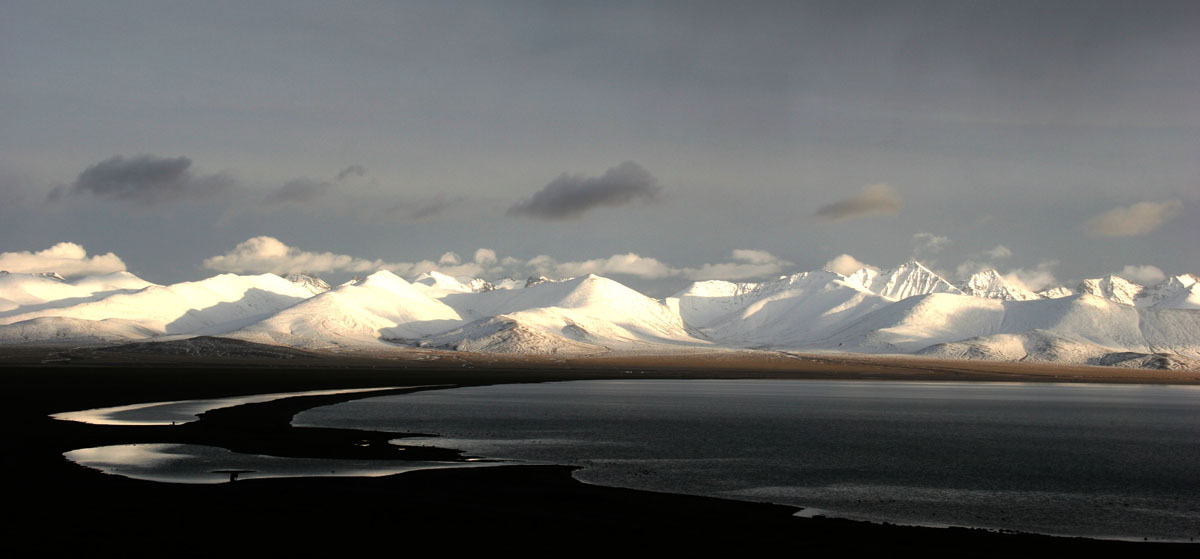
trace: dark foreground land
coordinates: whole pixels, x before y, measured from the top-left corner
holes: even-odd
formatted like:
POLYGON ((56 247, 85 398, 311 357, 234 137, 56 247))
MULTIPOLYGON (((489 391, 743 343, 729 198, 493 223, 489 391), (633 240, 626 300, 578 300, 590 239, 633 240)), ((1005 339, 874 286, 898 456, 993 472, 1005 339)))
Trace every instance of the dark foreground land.
POLYGON ((399 449, 386 443, 395 434, 290 427, 291 416, 304 409, 365 396, 359 394, 303 397, 217 410, 188 425, 155 427, 95 426, 49 419, 49 413, 134 403, 336 388, 431 385, 466 385, 608 378, 866 378, 1037 381, 1073 381, 1198 383, 1197 374, 876 359, 802 359, 774 354, 562 359, 508 359, 423 352, 400 358, 300 355, 233 358, 108 352, 30 353, 0 355, 0 368, 8 401, 4 407, 5 507, 11 517, 3 534, 11 548, 26 542, 42 553, 112 550, 121 554, 207 556, 237 552, 321 554, 444 552, 491 554, 502 549, 570 554, 655 549, 663 551, 789 551, 807 553, 962 555, 992 557, 1081 555, 1108 552, 1161 556, 1195 556, 1193 545, 1100 541, 969 530, 901 527, 836 520, 796 518, 789 507, 593 486, 575 482, 566 466, 511 466, 420 471, 378 478, 261 479, 214 485, 161 484, 108 475, 67 462, 63 451, 111 444, 174 442, 213 445, 244 452, 289 456, 455 460, 459 453, 440 449, 399 449))

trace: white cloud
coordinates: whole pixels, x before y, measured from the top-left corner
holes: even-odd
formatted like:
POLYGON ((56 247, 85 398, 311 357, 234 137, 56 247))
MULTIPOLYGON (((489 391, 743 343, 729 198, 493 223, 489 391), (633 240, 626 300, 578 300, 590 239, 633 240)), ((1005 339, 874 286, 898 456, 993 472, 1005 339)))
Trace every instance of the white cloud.
POLYGON ((312 252, 289 246, 275 238, 267 236, 260 236, 246 240, 227 253, 203 260, 204 267, 220 271, 238 273, 269 273, 282 274, 302 272, 316 274, 334 272, 366 273, 386 269, 402 268, 409 265, 399 265, 386 263, 381 260, 372 260, 328 252, 312 252))
POLYGON ((113 253, 109 253, 88 257, 86 251, 81 245, 71 242, 61 242, 48 249, 36 252, 25 251, 0 253, 0 270, 17 273, 33 273, 54 272, 66 277, 73 276, 110 273, 125 270, 126 266, 122 260, 113 253))
POLYGON ((706 264, 696 267, 674 267, 655 258, 629 253, 581 261, 560 262, 549 256, 540 255, 526 261, 510 257, 499 258, 494 250, 483 248, 476 250, 472 261, 464 261, 457 253, 447 252, 436 260, 423 260, 416 262, 389 262, 327 252, 312 252, 288 245, 273 237, 261 236, 239 243, 232 251, 204 260, 204 266, 209 269, 238 273, 271 273, 282 274, 300 272, 317 274, 337 272, 363 274, 385 269, 411 279, 422 273, 436 271, 452 276, 491 279, 540 275, 558 278, 575 277, 591 274, 604 275, 626 275, 649 279, 676 277, 688 279, 723 279, 736 280, 775 275, 790 263, 762 250, 740 249, 732 251, 732 262, 706 264))
POLYGON ((1036 292, 1058 284, 1057 280, 1052 270, 1059 264, 1059 260, 1043 260, 1032 268, 1021 268, 1011 269, 1006 272, 1000 272, 998 265, 993 261, 1011 258, 1014 253, 1004 245, 997 245, 991 249, 985 250, 972 254, 956 268, 956 278, 960 281, 964 281, 974 274, 991 270, 996 270, 1008 283, 1036 292))
POLYGON ((1166 279, 1166 274, 1158 267, 1151 265, 1143 265, 1139 266, 1133 265, 1127 265, 1121 271, 1114 274, 1122 278, 1144 285, 1151 285, 1161 282, 1166 279))
POLYGON ((474 258, 474 262, 482 266, 489 266, 497 264, 498 260, 496 252, 493 250, 484 248, 480 248, 475 253, 474 258))
POLYGON ((572 277, 590 274, 604 275, 609 274, 623 274, 652 279, 660 278, 677 275, 677 271, 669 266, 654 258, 644 257, 634 253, 615 255, 605 259, 595 259, 579 262, 572 262, 560 263, 555 266, 555 274, 559 276, 568 276, 572 277))
POLYGON ((751 264, 767 264, 777 262, 778 258, 766 251, 749 249, 734 249, 732 252, 732 259, 751 264))
POLYGON ((831 271, 840 274, 844 276, 848 276, 861 269, 865 268, 878 269, 875 267, 864 263, 848 254, 841 254, 823 265, 823 269, 831 271))
POLYGON ((438 264, 444 266, 455 266, 461 264, 461 257, 457 254, 453 252, 446 252, 438 259, 438 264))
POLYGON ((1171 200, 1159 203, 1147 202, 1137 203, 1127 207, 1119 207, 1088 219, 1083 225, 1084 232, 1094 236, 1138 236, 1150 233, 1158 229, 1167 221, 1176 216, 1182 211, 1183 205, 1179 200, 1171 200))
POLYGON ((1059 260, 1044 260, 1032 269, 1016 269, 1010 271, 1003 276, 1006 281, 1036 292, 1059 284, 1053 273, 1053 269, 1059 264, 1059 260))
POLYGON ((635 276, 648 279, 658 279, 670 277, 677 277, 694 280, 718 279, 739 280, 777 275, 790 263, 762 250, 738 249, 731 252, 732 262, 704 264, 698 267, 673 267, 655 258, 630 253, 578 262, 559 262, 546 255, 537 256, 526 263, 526 267, 536 275, 556 277, 575 277, 591 273, 599 275, 611 274, 635 276))

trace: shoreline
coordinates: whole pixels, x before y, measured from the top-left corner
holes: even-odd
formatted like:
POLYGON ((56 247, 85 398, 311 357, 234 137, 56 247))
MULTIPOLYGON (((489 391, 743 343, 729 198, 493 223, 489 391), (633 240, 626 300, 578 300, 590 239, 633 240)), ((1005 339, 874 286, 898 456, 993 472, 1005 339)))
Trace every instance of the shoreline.
MULTIPOLYGON (((64 521, 103 502, 114 509, 110 515, 71 524, 91 541, 124 542, 146 538, 148 527, 160 531, 163 542, 206 533, 206 545, 230 545, 223 530, 253 518, 257 534, 254 545, 267 549, 310 550, 312 545, 270 540, 307 529, 346 538, 403 526, 453 538, 476 534, 512 542, 514 537, 533 547, 555 546, 608 534, 601 547, 621 548, 637 537, 649 537, 661 549, 745 549, 855 551, 985 552, 1000 556, 1117 550, 1164 556, 1187 556, 1196 549, 1188 543, 1148 543, 991 532, 983 529, 900 526, 829 518, 811 519, 794 516, 796 507, 596 486, 573 479, 571 467, 525 465, 416 471, 382 478, 290 478, 251 480, 205 487, 208 491, 119 478, 74 465, 61 456, 66 450, 127 442, 171 442, 185 427, 120 427, 77 424, 49 419, 51 413, 141 402, 207 398, 308 390, 428 384, 463 386, 638 376, 642 378, 811 378, 822 374, 843 380, 884 375, 893 364, 845 364, 822 371, 764 367, 750 372, 710 358, 705 370, 685 370, 689 365, 639 358, 645 372, 626 373, 630 360, 606 358, 604 363, 500 363, 486 357, 465 368, 460 361, 438 364, 420 360, 384 363, 359 358, 355 363, 321 358, 309 363, 192 363, 168 367, 161 363, 20 366, 6 361, 5 376, 17 393, 30 395, 4 410, 8 444, 4 457, 10 477, 35 488, 33 498, 14 500, 14 510, 24 511, 23 520, 5 527, 6 535, 17 540, 51 538, 65 528, 64 521), (343 515, 306 518, 296 512, 334 510, 343 515), (158 516, 165 508, 178 522, 158 516)), ((289 419, 300 410, 330 403, 337 395, 294 398, 214 410, 185 438, 210 441, 223 448, 265 450, 274 455, 385 455, 394 458, 386 443, 355 447, 365 433, 323 429, 297 434, 289 419)), ((893 378, 915 380, 938 372, 914 371, 910 362, 893 378)), ((983 371, 980 380, 1014 380, 1013 376, 983 371)), ((424 450, 440 457, 462 457, 452 449, 424 450)), ((345 551, 354 545, 341 540, 333 549, 345 551)), ((953 380, 965 380, 969 371, 959 371, 953 380)))

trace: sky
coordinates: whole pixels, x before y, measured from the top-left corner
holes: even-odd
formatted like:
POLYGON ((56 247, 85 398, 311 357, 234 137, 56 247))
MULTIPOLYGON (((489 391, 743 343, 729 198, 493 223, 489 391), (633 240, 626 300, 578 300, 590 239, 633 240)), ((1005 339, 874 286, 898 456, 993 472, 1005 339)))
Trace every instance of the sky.
POLYGON ((79 274, 122 267, 159 284, 198 279, 219 273, 310 272, 334 281, 386 268, 410 277, 430 269, 489 278, 598 273, 660 297, 704 278, 747 281, 820 268, 891 267, 914 257, 953 281, 988 267, 1035 288, 1117 273, 1144 283, 1200 269, 1200 10, 1198 2, 922 2, 318 2, 0 1, 0 266, 17 272, 51 265, 79 274))

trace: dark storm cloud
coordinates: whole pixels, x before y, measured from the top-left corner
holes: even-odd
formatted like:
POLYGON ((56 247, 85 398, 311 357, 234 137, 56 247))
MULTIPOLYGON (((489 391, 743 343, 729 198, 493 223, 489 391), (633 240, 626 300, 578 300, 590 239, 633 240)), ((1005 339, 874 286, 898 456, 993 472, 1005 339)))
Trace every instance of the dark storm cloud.
POLYGON ((265 200, 267 204, 276 204, 289 202, 302 203, 307 202, 324 195, 333 185, 328 182, 299 177, 288 182, 267 196, 265 200))
POLYGON ((827 205, 820 208, 814 215, 827 220, 835 221, 872 214, 897 214, 901 207, 901 202, 895 190, 886 184, 877 184, 865 187, 856 195, 827 205))
MULTIPOLYGON (((91 166, 81 173, 71 187, 71 193, 89 193, 98 197, 149 205, 180 200, 205 198, 227 191, 234 183, 233 179, 223 174, 197 176, 189 170, 192 163, 188 157, 164 158, 146 154, 127 158, 116 156, 91 166)), ((56 189, 48 196, 51 201, 63 197, 62 189, 56 189)))
POLYGON ((358 164, 352 164, 339 171, 336 177, 336 181, 342 181, 351 176, 357 176, 361 177, 366 175, 366 168, 358 164))
POLYGON ((596 207, 625 205, 639 200, 650 201, 657 199, 661 189, 652 175, 638 164, 629 161, 607 170, 602 177, 594 178, 563 174, 531 197, 510 207, 507 214, 511 216, 527 217, 552 220, 574 218, 596 207))

